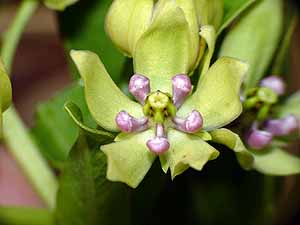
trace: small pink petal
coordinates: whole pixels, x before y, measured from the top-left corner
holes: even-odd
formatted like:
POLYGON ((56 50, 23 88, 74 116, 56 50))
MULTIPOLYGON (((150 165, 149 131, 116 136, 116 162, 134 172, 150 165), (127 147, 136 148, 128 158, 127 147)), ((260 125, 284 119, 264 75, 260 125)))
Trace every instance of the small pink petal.
POLYGON ((137 119, 133 117, 125 111, 122 111, 118 113, 115 119, 117 125, 121 131, 129 133, 133 132, 137 132, 145 130, 148 126, 148 120, 147 118, 137 119))
POLYGON ((152 152, 159 155, 164 153, 169 149, 170 145, 168 139, 163 137, 156 137, 147 141, 147 146, 151 152, 152 152))
POLYGON ((184 132, 191 133, 195 133, 199 131, 202 128, 203 124, 203 118, 200 113, 196 110, 194 110, 184 119, 176 117, 173 120, 175 127, 175 128, 184 132))
POLYGON ((270 144, 272 140, 273 136, 272 134, 266 131, 256 129, 252 129, 248 135, 248 136, 246 139, 247 144, 252 148, 258 150, 263 148, 270 144))
POLYGON ((173 102, 174 104, 177 108, 180 107, 186 98, 190 93, 192 89, 192 85, 190 79, 187 75, 183 74, 178 74, 172 78, 173 96, 173 102))
POLYGON ((136 74, 132 76, 129 83, 129 92, 142 104, 144 104, 146 98, 150 91, 150 82, 148 78, 142 75, 136 74))
POLYGON ((299 128, 299 122, 295 116, 294 115, 290 115, 286 117, 281 119, 271 120, 266 121, 264 129, 269 132, 273 134, 275 136, 284 136, 289 134, 295 131, 299 128))

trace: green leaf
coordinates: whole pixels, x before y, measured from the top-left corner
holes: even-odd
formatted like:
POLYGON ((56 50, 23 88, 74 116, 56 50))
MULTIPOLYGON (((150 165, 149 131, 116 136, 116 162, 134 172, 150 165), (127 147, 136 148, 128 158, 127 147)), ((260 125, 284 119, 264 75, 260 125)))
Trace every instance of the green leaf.
POLYGON ((113 141, 114 137, 114 135, 108 132, 96 129, 91 128, 83 124, 83 117, 82 113, 80 109, 75 103, 71 102, 67 102, 64 106, 66 110, 70 116, 76 124, 85 134, 87 136, 92 138, 99 143, 108 143, 113 141))
POLYGON ((32 208, 10 207, 2 207, 4 206, 0 207, 0 220, 1 224, 6 225, 53 225, 55 224, 54 217, 48 210, 44 209, 32 208))
POLYGON ((8 76, 1 60, 0 58, 0 139, 2 135, 2 113, 10 106, 12 99, 12 90, 10 80, 8 76))
POLYGON ((101 146, 101 150, 106 154, 108 162, 107 174, 107 178, 112 181, 120 181, 125 183, 131 187, 136 188, 143 179, 157 156, 150 152, 145 143, 154 135, 154 130, 148 130, 141 133, 130 135, 124 138, 119 139, 117 142, 106 145, 101 146))
POLYGON ((138 118, 143 116, 142 107, 137 103, 132 101, 124 94, 121 91, 112 80, 106 70, 104 66, 99 58, 95 53, 88 51, 76 51, 71 51, 71 56, 77 67, 81 75, 84 82, 85 88, 85 96, 88 107, 93 117, 100 126, 107 130, 112 131, 119 131, 119 130, 115 122, 115 117, 120 111, 125 110, 134 117, 138 118))
POLYGON ((236 18, 244 11, 250 7, 253 3, 259 1, 257 0, 223 0, 224 2, 224 15, 221 27, 219 28, 218 33, 219 34, 236 18))
MULTIPOLYGON (((90 50, 100 55, 103 62, 114 81, 118 81, 122 75, 123 67, 126 59, 115 47, 109 37, 105 33, 105 18, 109 7, 110 7, 112 0, 87 0, 89 1, 81 0, 76 4, 69 7, 64 11, 58 15, 58 19, 60 31, 64 40, 66 50, 68 53, 72 49, 90 50)), ((74 65, 68 56, 70 68, 72 69, 72 74, 76 78, 80 77, 74 65)))
POLYGON ((204 121, 203 129, 208 130, 213 130, 225 126, 237 118, 242 111, 242 107, 239 94, 242 80, 248 68, 247 64, 235 59, 227 57, 222 57, 214 64, 211 67, 201 80, 196 90, 186 101, 178 111, 178 116, 185 117, 193 110, 196 109, 202 114, 204 121))
POLYGON ((248 170, 252 168, 254 159, 252 155, 246 148, 238 135, 227 129, 223 128, 221 129, 215 130, 210 133, 212 137, 212 141, 216 143, 224 145, 235 152, 238 160, 240 164, 243 168, 248 170))
POLYGON ((128 189, 123 185, 107 181, 105 177, 106 171, 106 160, 105 156, 101 151, 89 148, 89 146, 84 135, 81 135, 71 151, 69 157, 64 166, 63 172, 60 178, 59 189, 57 199, 56 219, 59 225, 65 225, 69 224, 76 225, 96 225, 129 224, 129 197, 128 189))
POLYGON ((147 31, 143 34, 137 43, 136 50, 134 54, 134 66, 135 72, 146 76, 151 79, 151 87, 152 91, 159 90, 168 93, 172 93, 171 79, 174 75, 182 73, 186 74, 189 72, 190 46, 190 32, 189 25, 185 17, 183 10, 173 1, 161 1, 158 5, 153 16, 153 19, 151 24, 147 31))
POLYGON ((300 116, 300 91, 298 91, 286 99, 284 103, 275 108, 275 113, 276 117, 282 118, 287 116, 293 114, 297 116, 300 116))
MULTIPOLYGON (((172 178, 173 179, 178 175, 182 173, 190 167, 196 170, 201 171, 206 163, 210 160, 213 160, 217 158, 219 154, 219 152, 196 135, 191 135, 180 132, 172 129, 173 130, 169 130, 168 135, 171 145, 169 150, 162 156, 167 163, 170 169, 172 178)), ((166 170, 166 164, 164 164, 162 169, 166 170)))
POLYGON ((128 56, 132 56, 137 42, 141 35, 144 33, 148 26, 152 16, 153 4, 153 0, 114 0, 107 14, 105 23, 105 27, 108 34, 117 47, 128 56))
POLYGON ((277 147, 271 147, 271 148, 261 151, 252 151, 253 154, 255 159, 254 162, 254 169, 260 172, 268 175, 281 176, 291 175, 300 173, 300 158, 293 155, 284 150, 281 149, 277 147))
POLYGON ((70 150, 72 146, 75 142, 78 136, 78 129, 68 114, 64 109, 64 105, 66 101, 71 101, 77 104, 82 110, 83 117, 90 126, 95 127, 96 125, 89 113, 84 97, 84 92, 83 88, 76 83, 71 85, 67 87, 62 91, 58 93, 50 100, 39 105, 37 109, 35 125, 32 131, 33 136, 45 156, 52 161, 57 162, 64 161, 67 157, 70 150))
POLYGON ((77 2, 79 0, 44 0, 45 5, 51 9, 58 10, 63 10, 67 7, 77 2))
POLYGON ((220 56, 228 56, 235 57, 248 62, 250 66, 250 68, 245 80, 245 89, 247 90, 256 86, 259 81, 265 73, 273 57, 281 36, 283 19, 282 6, 282 0, 263 0, 256 5, 244 16, 240 20, 226 36, 220 51, 220 56))

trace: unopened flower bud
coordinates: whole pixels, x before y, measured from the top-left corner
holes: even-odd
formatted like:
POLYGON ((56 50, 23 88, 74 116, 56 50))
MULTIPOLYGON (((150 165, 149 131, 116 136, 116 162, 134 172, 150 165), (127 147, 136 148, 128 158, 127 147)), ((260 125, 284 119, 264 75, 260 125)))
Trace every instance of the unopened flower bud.
POLYGON ((150 91, 150 82, 148 78, 144 76, 136 74, 132 76, 129 83, 129 92, 142 104, 144 104, 146 98, 150 91))
POLYGON ((137 119, 128 114, 126 111, 122 111, 118 113, 115 120, 117 125, 121 131, 129 133, 133 132, 137 132, 145 130, 148 126, 148 120, 147 118, 137 119))
POLYGON ((270 144, 272 140, 273 136, 270 132, 256 129, 255 128, 251 130, 246 139, 247 144, 252 148, 258 150, 263 148, 270 144))
POLYGON ((300 127, 299 126, 297 118, 293 115, 290 115, 286 117, 281 119, 271 120, 266 121, 265 126, 265 130, 271 133, 275 136, 283 136, 287 135, 296 130, 300 127))
POLYGON ((177 117, 173 118, 173 121, 176 129, 180 130, 184 132, 191 133, 195 133, 199 131, 202 128, 203 124, 203 119, 201 115, 198 111, 194 110, 184 119, 177 117))
POLYGON ((186 98, 190 93, 192 89, 192 85, 190 79, 187 75, 183 74, 178 74, 180 75, 177 75, 172 78, 173 96, 173 102, 174 104, 177 108, 180 107, 186 98))
POLYGON ((262 80, 261 81, 260 86, 263 87, 267 87, 271 89, 276 93, 279 95, 281 95, 285 93, 285 84, 283 80, 279 77, 274 75, 272 76, 267 77, 262 80))

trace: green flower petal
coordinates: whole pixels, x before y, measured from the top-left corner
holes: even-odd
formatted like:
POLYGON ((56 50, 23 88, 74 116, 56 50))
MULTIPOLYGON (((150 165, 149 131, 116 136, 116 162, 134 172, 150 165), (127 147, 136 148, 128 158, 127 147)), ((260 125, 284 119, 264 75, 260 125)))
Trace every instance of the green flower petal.
MULTIPOLYGON (((165 160, 167 161, 171 171, 172 180, 178 175, 182 173, 190 167, 196 170, 202 170, 203 166, 210 160, 217 159, 219 152, 196 135, 191 135, 184 133, 171 129, 168 133, 168 137, 171 145, 169 150, 164 154, 165 160)), ((164 164, 162 169, 166 169, 166 164, 164 164)))
POLYGON ((134 51, 136 43, 139 38, 145 31, 149 25, 152 16, 153 4, 153 0, 115 0, 112 4, 107 15, 105 23, 106 30, 113 42, 127 55, 131 56, 134 51))
POLYGON ((96 141, 101 144, 106 143, 112 142, 115 136, 112 134, 108 132, 91 128, 83 124, 83 117, 82 113, 80 109, 77 105, 72 102, 68 102, 64 104, 65 109, 76 124, 86 135, 86 136, 91 137, 96 141))
POLYGON ((153 136, 154 132, 153 130, 147 130, 147 131, 133 135, 129 135, 127 139, 121 138, 121 141, 106 145, 101 146, 101 150, 106 154, 108 162, 107 174, 107 178, 112 181, 120 181, 125 183, 131 187, 136 188, 143 179, 146 174, 150 168, 156 157, 156 156, 147 149, 146 143, 149 138, 153 136))
POLYGON ((248 170, 252 168, 254 159, 252 155, 246 148, 238 135, 227 129, 223 128, 221 129, 215 130, 210 133, 212 137, 212 141, 216 143, 222 144, 233 150, 236 154, 238 160, 240 164, 243 168, 248 170))
POLYGON ((67 7, 77 2, 79 0, 44 0, 45 5, 51 9, 58 10, 63 10, 67 7))
POLYGON ((10 106, 12 99, 12 90, 10 80, 5 70, 2 62, 0 58, 0 138, 2 135, 2 113, 10 106))
POLYGON ((252 151, 253 154, 255 158, 254 165, 254 169, 255 169, 260 172, 268 175, 283 176, 296 174, 300 173, 300 158, 293 155, 277 147, 273 147, 271 148, 266 150, 260 151, 252 151))
POLYGON ((112 131, 118 131, 118 129, 115 122, 115 118, 118 112, 125 110, 133 116, 138 118, 143 116, 142 107, 137 103, 130 100, 127 96, 122 93, 112 80, 107 72, 104 67, 98 56, 94 53, 89 51, 77 51, 71 50, 71 56, 77 67, 81 75, 84 82, 85 88, 85 96, 88 107, 92 115, 96 121, 99 125, 107 130, 112 131))
POLYGON ((158 4, 154 14, 152 23, 149 28, 141 37, 137 43, 136 49, 134 55, 134 66, 135 72, 146 76, 151 79, 151 89, 154 91, 159 90, 170 94, 172 90, 171 80, 172 76, 181 73, 188 73, 190 61, 189 63, 190 37, 190 32, 189 25, 185 17, 183 10, 179 8, 175 1, 160 1, 158 4))
POLYGON ((228 57, 222 57, 214 64, 211 67, 202 79, 197 88, 194 94, 192 94, 178 111, 178 116, 186 117, 188 113, 195 109, 202 113, 204 120, 204 124, 203 128, 206 130, 212 130, 227 125, 238 117, 242 110, 242 106, 239 95, 242 79, 248 68, 247 64, 236 59, 228 57))

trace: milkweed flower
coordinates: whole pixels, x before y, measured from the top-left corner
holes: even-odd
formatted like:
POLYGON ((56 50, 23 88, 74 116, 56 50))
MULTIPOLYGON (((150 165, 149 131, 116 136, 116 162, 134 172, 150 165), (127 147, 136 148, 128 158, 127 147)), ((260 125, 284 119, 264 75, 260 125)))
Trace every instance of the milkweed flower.
MULTIPOLYGON (((223 57, 218 60, 208 69, 212 52, 206 57, 200 79, 196 88, 192 85, 189 75, 197 63, 200 51, 198 28, 198 19, 193 7, 193 1, 180 1, 162 0, 153 5, 153 1, 139 1, 136 7, 143 7, 132 15, 135 19, 128 21, 127 12, 120 12, 119 16, 125 20, 124 25, 132 24, 128 27, 118 27, 118 18, 113 16, 125 1, 117 0, 113 4, 107 20, 108 31, 114 42, 128 55, 133 56, 134 70, 135 74, 131 77, 128 87, 131 94, 135 97, 136 101, 131 100, 115 85, 98 56, 90 51, 72 51, 71 56, 77 67, 84 82, 85 96, 89 110, 99 126, 110 132, 119 133, 113 143, 102 145, 101 150, 106 154, 108 163, 107 178, 112 181, 121 181, 134 188, 141 182, 156 158, 158 157, 164 172, 170 170, 172 179, 190 167, 200 171, 208 161, 217 158, 220 153, 206 141, 211 141, 225 145, 234 150, 241 165, 245 168, 249 168, 253 160, 252 156, 245 148, 239 137, 228 129, 221 128, 237 118, 242 110, 239 94, 242 80, 248 68, 246 63, 230 57, 223 57), (140 17, 147 16, 146 23, 140 24, 145 20, 140 17)), ((208 26, 202 34, 207 37, 212 35, 204 35, 214 30, 208 26)), ((212 45, 208 41, 208 45, 210 52, 212 45)))

